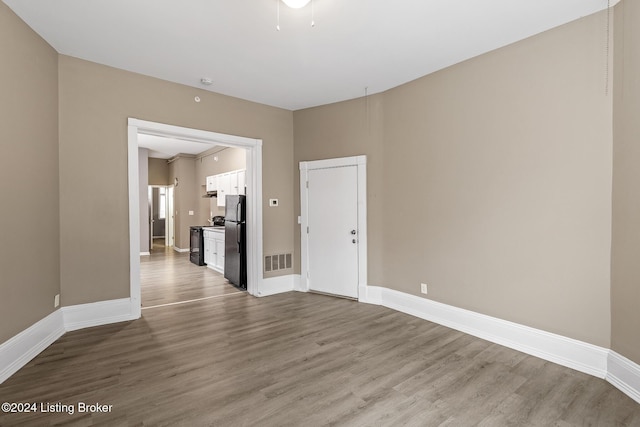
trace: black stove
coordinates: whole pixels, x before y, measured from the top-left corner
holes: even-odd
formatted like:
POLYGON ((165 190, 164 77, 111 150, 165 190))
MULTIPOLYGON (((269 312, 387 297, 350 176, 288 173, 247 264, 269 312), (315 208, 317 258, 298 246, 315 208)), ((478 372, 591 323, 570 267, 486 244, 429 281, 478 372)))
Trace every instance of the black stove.
POLYGON ((195 264, 199 266, 204 266, 204 245, 203 226, 190 226, 190 261, 195 264))

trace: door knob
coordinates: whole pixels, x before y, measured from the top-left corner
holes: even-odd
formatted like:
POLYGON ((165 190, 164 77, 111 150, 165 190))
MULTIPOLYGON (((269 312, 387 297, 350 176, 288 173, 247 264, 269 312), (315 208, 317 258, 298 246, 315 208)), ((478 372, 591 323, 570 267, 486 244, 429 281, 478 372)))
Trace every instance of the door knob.
POLYGON ((356 234, 356 230, 354 229, 355 230, 351 230, 350 234, 355 235, 356 234))

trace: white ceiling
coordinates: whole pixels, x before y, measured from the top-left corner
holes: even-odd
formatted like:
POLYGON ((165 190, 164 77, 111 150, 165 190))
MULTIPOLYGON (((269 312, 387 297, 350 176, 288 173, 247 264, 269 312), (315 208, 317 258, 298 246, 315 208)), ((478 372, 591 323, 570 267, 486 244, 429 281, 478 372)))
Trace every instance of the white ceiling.
POLYGON ((361 96, 380 92, 467 59, 606 8, 607 0, 314 0, 315 27, 311 28, 311 6, 295 10, 280 3, 280 31, 276 30, 277 0, 2 0, 60 53, 215 92, 293 110, 355 98, 361 96), (205 87, 199 83, 202 77, 213 79, 213 85, 205 87))
POLYGON ((215 147, 217 146, 206 143, 187 140, 181 140, 144 134, 138 134, 138 147, 149 149, 149 157, 165 159, 169 159, 179 154, 187 154, 196 155, 215 147))

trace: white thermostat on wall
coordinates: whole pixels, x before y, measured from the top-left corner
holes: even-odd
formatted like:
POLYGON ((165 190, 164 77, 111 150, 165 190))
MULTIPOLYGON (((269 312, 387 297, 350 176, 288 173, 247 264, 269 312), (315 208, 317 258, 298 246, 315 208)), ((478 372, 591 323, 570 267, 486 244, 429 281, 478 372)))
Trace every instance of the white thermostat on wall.
POLYGON ((269 206, 272 207, 276 207, 280 204, 279 203, 278 199, 269 199, 269 206))

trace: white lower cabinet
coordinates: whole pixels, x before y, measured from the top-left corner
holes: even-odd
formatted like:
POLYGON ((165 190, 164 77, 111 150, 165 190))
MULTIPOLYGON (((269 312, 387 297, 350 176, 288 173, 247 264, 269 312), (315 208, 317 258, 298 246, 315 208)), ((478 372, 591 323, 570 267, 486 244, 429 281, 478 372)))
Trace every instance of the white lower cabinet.
POLYGON ((207 266, 211 265, 213 262, 212 253, 212 249, 214 245, 213 240, 210 236, 211 233, 210 234, 206 231, 203 232, 204 250, 204 261, 207 266))
POLYGON ((224 229, 208 229, 204 228, 204 261, 207 267, 224 274, 225 238, 224 229))
POLYGON ((215 245, 216 257, 216 270, 223 274, 224 274, 225 256, 225 242, 224 238, 225 234, 223 232, 218 234, 220 234, 221 238, 214 240, 215 245))

